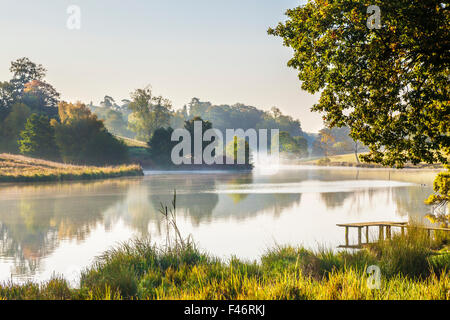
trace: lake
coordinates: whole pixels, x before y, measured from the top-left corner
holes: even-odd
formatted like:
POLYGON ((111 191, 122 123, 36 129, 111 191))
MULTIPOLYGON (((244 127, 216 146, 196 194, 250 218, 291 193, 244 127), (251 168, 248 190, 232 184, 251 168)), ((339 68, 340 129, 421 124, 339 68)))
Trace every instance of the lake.
MULTIPOLYGON (((233 255, 246 259, 258 259, 267 249, 276 245, 303 245, 314 250, 320 246, 334 249, 344 242, 344 232, 336 223, 368 221, 425 221, 424 216, 430 210, 423 202, 432 191, 432 183, 437 170, 399 170, 332 167, 282 166, 277 172, 257 171, 250 173, 204 172, 149 172, 143 177, 84 182, 26 184, 0 184, 0 281, 12 280, 17 282, 48 280, 53 274, 64 275, 75 285, 80 271, 91 264, 96 256, 120 242, 137 237, 146 236, 159 243, 165 243, 165 224, 160 209, 162 204, 170 206, 175 188, 177 193, 177 222, 183 236, 191 235, 200 248, 225 259, 233 255)), ((351 241, 357 234, 350 234, 351 241)))

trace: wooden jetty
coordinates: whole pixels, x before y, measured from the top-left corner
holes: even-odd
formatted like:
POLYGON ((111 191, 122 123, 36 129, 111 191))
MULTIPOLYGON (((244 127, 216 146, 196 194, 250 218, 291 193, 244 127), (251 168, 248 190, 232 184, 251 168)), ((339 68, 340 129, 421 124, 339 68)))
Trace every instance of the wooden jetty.
POLYGON ((369 227, 378 227, 378 240, 389 239, 391 238, 391 231, 392 227, 401 228, 402 235, 404 235, 406 229, 411 228, 417 228, 427 230, 428 237, 431 239, 431 232, 439 230, 440 231, 450 231, 450 228, 424 227, 426 226, 412 226, 407 223, 409 222, 390 222, 382 221, 380 222, 369 222, 355 223, 337 224, 338 227, 345 227, 345 245, 338 246, 341 248, 346 248, 357 249, 361 248, 365 245, 369 244, 369 227), (358 228, 358 244, 354 245, 349 245, 349 228, 358 228), (362 233, 363 227, 365 230, 365 243, 362 242, 362 233))

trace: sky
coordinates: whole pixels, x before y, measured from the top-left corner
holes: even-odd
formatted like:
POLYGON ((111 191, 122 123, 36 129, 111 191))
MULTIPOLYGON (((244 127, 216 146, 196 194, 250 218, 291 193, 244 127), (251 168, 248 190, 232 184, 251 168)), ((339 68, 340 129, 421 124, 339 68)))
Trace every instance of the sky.
POLYGON ((241 103, 266 110, 274 106, 280 108, 282 112, 300 120, 304 131, 316 132, 323 127, 321 115, 309 111, 319 97, 301 90, 296 70, 286 67, 287 62, 292 56, 292 50, 282 45, 282 39, 267 35, 267 28, 287 19, 283 12, 305 2, 297 0, 131 0, 124 1, 113 0, 0 0, 0 81, 10 80, 9 66, 11 61, 24 56, 45 66, 48 71, 46 80, 60 92, 63 100, 98 104, 106 94, 118 101, 129 98, 132 91, 150 85, 155 95, 161 95, 171 100, 175 109, 180 108, 194 97, 217 104, 228 104, 241 103), (71 15, 66 11, 70 5, 77 5, 81 11, 80 29, 69 29, 66 24, 71 15))

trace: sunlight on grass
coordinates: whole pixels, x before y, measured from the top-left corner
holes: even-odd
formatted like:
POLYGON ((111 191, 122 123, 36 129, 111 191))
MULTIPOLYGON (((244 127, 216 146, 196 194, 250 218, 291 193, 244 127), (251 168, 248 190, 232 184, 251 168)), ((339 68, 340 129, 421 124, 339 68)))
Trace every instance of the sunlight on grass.
POLYGON ((23 156, 7 154, 0 154, 0 182, 23 182, 46 181, 78 180, 97 179, 125 176, 134 176, 143 175, 142 168, 138 165, 126 165, 102 167, 88 166, 82 166, 66 164, 31 158, 23 156))

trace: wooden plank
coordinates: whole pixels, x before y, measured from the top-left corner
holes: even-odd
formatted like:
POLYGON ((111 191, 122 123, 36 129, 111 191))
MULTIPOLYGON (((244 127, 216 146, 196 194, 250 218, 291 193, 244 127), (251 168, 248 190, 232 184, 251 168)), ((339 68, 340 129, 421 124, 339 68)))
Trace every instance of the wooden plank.
POLYGON ((381 226, 379 225, 388 226, 403 226, 409 224, 406 222, 386 222, 383 221, 379 222, 369 222, 357 223, 353 223, 337 224, 337 226, 342 227, 356 227, 375 226, 381 226))
POLYGON ((433 230, 446 231, 446 232, 450 231, 450 228, 433 227, 419 226, 411 226, 407 225, 407 222, 368 222, 366 223, 354 223, 340 224, 336 224, 337 226, 342 227, 356 227, 354 228, 373 226, 397 227, 404 228, 413 228, 429 230, 433 230))

